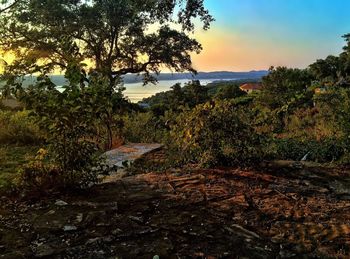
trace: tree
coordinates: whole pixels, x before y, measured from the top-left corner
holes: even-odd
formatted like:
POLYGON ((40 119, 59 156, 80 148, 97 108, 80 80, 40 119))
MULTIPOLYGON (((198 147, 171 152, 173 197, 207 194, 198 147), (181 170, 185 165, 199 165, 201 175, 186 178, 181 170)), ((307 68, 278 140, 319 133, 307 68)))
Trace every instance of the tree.
MULTIPOLYGON (((92 78, 103 78, 107 83, 105 96, 111 95, 120 84, 122 76, 129 73, 143 74, 144 83, 157 81, 152 73, 159 73, 161 68, 165 67, 176 72, 190 71, 195 72, 192 66, 191 57, 192 52, 199 53, 202 48, 199 42, 190 36, 195 30, 194 19, 199 18, 203 23, 203 28, 208 29, 213 19, 204 6, 203 0, 149 0, 145 1, 135 0, 22 0, 13 5, 10 11, 0 15, 0 48, 6 52, 15 53, 16 59, 12 64, 8 64, 5 69, 5 76, 19 76, 38 73, 43 75, 59 71, 66 73, 72 70, 79 70, 80 74, 74 83, 81 88, 88 87, 92 78)), ((105 123, 108 129, 113 114, 109 109, 105 115, 105 123)))
POLYGON ((191 107, 193 107, 199 104, 206 102, 208 99, 208 91, 206 87, 201 85, 200 81, 198 80, 194 80, 192 81, 187 83, 184 88, 185 89, 185 93, 186 103, 187 104, 191 107))
POLYGON ((276 67, 278 68, 271 67, 268 75, 262 79, 263 89, 257 97, 257 102, 272 112, 274 120, 273 124, 276 131, 278 132, 283 130, 285 126, 285 122, 284 119, 296 109, 302 107, 312 107, 312 100, 313 92, 308 89, 312 81, 312 77, 307 70, 299 69, 295 69, 284 67, 276 67))
POLYGON ((339 81, 341 85, 344 85, 349 86, 350 84, 350 34, 347 34, 343 36, 346 42, 346 46, 343 47, 343 51, 344 50, 339 56, 341 66, 340 69, 340 77, 341 77, 339 81))
POLYGON ((283 107, 286 105, 297 105, 303 98, 307 92, 307 90, 310 85, 312 81, 312 77, 307 70, 289 68, 285 67, 279 67, 275 68, 273 67, 269 69, 269 74, 263 78, 262 82, 263 86, 261 93, 258 98, 259 102, 271 109, 278 109, 283 107))
POLYGON ((325 84, 333 86, 337 86, 348 87, 350 84, 350 33, 343 36, 346 42, 346 46, 343 47, 343 52, 338 56, 334 56, 330 55, 325 59, 320 59, 315 62, 308 67, 312 75, 317 79, 320 84, 325 84))
POLYGON ((314 63, 309 66, 311 74, 321 83, 325 83, 333 85, 339 80, 340 72, 340 67, 341 65, 339 57, 334 56, 330 55, 332 56, 328 56, 325 60, 320 59, 318 60, 314 63))
POLYGON ((177 116, 175 122, 171 126, 171 131, 172 143, 170 143, 170 147, 174 148, 174 154, 180 154, 180 160, 200 163, 205 166, 215 166, 219 165, 230 166, 245 166, 255 164, 264 157, 265 153, 264 149, 267 145, 267 138, 256 132, 256 126, 255 111, 240 105, 231 100, 212 100, 212 101, 198 105, 192 109, 181 113, 177 116))
POLYGON ((170 104, 171 108, 175 109, 175 110, 179 108, 180 105, 184 105, 184 99, 185 97, 180 83, 177 83, 171 87, 172 91, 171 92, 170 104))
MULTIPOLYGON (((215 94, 215 98, 222 99, 220 100, 229 99, 240 97, 246 95, 246 93, 240 89, 238 84, 232 83, 223 83, 222 86, 219 91, 215 94)), ((221 85, 217 86, 220 87, 220 86, 221 85)))

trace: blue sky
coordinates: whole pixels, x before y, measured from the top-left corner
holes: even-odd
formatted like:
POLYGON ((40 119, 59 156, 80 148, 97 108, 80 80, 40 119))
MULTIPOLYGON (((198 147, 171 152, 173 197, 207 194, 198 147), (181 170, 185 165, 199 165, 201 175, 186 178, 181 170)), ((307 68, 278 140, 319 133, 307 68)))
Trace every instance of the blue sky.
POLYGON ((284 65, 294 67, 305 67, 318 58, 324 58, 330 54, 340 54, 344 42, 341 36, 346 33, 350 33, 350 20, 349 16, 350 0, 205 0, 205 4, 216 20, 209 32, 200 32, 196 35, 205 48, 202 54, 194 57, 194 62, 197 69, 206 71, 211 70, 231 70, 240 71, 254 69, 266 69, 272 65, 284 65))

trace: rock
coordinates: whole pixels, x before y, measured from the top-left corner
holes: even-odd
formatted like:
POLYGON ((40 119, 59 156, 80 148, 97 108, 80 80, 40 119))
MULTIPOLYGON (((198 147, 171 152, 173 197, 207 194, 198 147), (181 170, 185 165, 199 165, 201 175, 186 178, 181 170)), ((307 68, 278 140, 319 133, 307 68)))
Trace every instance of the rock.
POLYGON ((55 203, 55 205, 60 206, 66 206, 69 204, 61 200, 57 200, 55 203))
POLYGON ((72 231, 76 231, 77 229, 77 227, 76 226, 72 226, 66 225, 68 226, 64 226, 63 229, 65 232, 72 231))
POLYGON ((349 195, 350 193, 350 184, 343 182, 338 181, 334 181, 330 183, 330 188, 333 190, 335 194, 340 195, 349 195))
POLYGON ((56 213, 55 210, 51 210, 47 212, 46 215, 52 215, 56 213))
POLYGON ((46 244, 41 244, 43 245, 39 245, 36 249, 35 252, 35 256, 40 258, 42 257, 46 257, 54 254, 55 252, 55 251, 51 246, 46 244))
POLYGON ((279 255, 281 258, 291 258, 296 256, 296 254, 286 250, 280 250, 279 255))
POLYGON ((141 217, 131 216, 127 217, 133 221, 134 221, 138 223, 143 223, 143 218, 141 217))
POLYGON ((233 224, 230 229, 230 227, 224 227, 227 231, 234 234, 238 234, 242 235, 247 238, 253 238, 260 239, 260 236, 253 232, 244 228, 241 226, 237 224, 233 224))
POLYGON ((98 242, 102 239, 98 237, 96 238, 92 238, 88 240, 85 244, 86 245, 90 245, 98 243, 98 242))
POLYGON ((114 235, 118 235, 124 232, 120 229, 118 228, 112 231, 113 236, 114 235))
POLYGON ((83 214, 82 213, 78 213, 78 215, 76 217, 76 221, 77 223, 81 223, 83 220, 83 214))

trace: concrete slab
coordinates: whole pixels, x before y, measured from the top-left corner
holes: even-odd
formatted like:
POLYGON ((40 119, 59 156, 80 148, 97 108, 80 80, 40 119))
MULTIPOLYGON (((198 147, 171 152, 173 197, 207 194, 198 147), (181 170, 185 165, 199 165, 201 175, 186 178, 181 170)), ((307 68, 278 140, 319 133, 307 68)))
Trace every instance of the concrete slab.
POLYGON ((159 149, 163 146, 162 144, 152 143, 151 144, 147 143, 129 143, 131 144, 124 145, 118 148, 109 151, 104 154, 106 158, 106 163, 110 166, 114 166, 118 167, 117 172, 111 174, 111 175, 104 177, 102 181, 103 183, 116 181, 122 177, 125 173, 124 167, 125 163, 131 163, 140 158, 144 155, 150 152, 155 151, 159 149))

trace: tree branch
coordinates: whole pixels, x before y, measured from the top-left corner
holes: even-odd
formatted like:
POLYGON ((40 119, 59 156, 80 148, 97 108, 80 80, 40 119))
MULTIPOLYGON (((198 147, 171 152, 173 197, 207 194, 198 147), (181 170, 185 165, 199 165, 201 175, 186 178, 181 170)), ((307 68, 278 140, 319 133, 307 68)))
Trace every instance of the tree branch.
POLYGON ((139 66, 141 67, 136 67, 124 68, 117 71, 112 71, 112 73, 114 76, 119 75, 124 75, 129 73, 133 73, 133 74, 142 72, 147 70, 147 67, 150 65, 158 65, 162 63, 163 62, 157 61, 149 61, 139 66))

